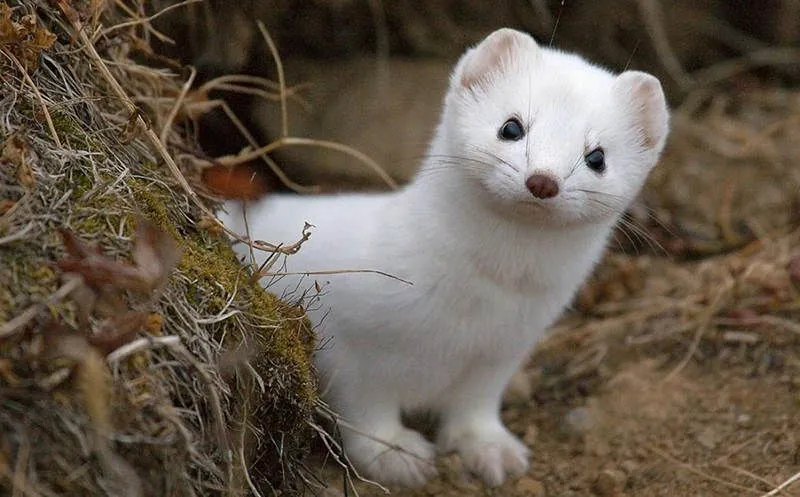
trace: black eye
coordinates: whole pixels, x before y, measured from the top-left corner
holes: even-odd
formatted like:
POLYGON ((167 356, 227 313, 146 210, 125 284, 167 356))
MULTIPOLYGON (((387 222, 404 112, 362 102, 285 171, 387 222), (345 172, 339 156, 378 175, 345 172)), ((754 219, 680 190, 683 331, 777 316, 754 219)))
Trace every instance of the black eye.
POLYGON ((499 137, 503 140, 513 141, 517 141, 521 139, 524 135, 524 131, 522 125, 519 120, 515 118, 511 118, 505 122, 502 126, 499 131, 499 137))
POLYGON ((604 156, 604 152, 602 148, 597 148, 589 152, 585 157, 585 161, 588 167, 597 173, 601 173, 605 171, 606 167, 604 156))

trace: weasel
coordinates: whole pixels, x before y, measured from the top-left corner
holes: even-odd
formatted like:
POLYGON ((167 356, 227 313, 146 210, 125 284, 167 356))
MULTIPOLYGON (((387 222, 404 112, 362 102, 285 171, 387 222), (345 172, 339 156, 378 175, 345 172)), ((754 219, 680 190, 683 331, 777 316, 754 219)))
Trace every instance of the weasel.
MULTIPOLYGON (((318 324, 322 346, 315 359, 329 403, 344 417, 343 442, 350 460, 369 477, 387 484, 420 485, 435 474, 435 453, 458 452, 466 469, 493 486, 527 471, 529 449, 502 424, 499 414, 503 389, 554 320, 558 318, 601 255, 616 221, 639 191, 663 149, 669 129, 669 114, 660 82, 648 73, 630 71, 614 74, 575 55, 539 46, 529 34, 502 28, 465 53, 452 71, 440 121, 421 170, 408 185, 396 192, 316 196, 270 195, 246 207, 252 239, 292 240, 306 220, 317 228, 298 254, 287 257, 287 272, 367 269, 390 274, 400 279, 362 272, 331 275, 310 317, 318 324), (439 426, 435 444, 402 424, 401 412, 427 410, 438 414, 439 426)), ((228 202, 222 220, 239 233, 246 231, 240 203, 228 202)), ((289 274, 269 288, 280 293, 311 285, 311 280, 289 274)), ((240 245, 237 249, 244 256, 248 247, 240 245)))

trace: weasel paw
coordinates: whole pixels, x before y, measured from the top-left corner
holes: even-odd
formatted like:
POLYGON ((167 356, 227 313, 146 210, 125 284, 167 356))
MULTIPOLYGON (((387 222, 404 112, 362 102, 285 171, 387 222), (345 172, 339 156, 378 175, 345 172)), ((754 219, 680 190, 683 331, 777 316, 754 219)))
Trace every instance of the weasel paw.
POLYGON ((393 437, 382 437, 376 434, 373 440, 361 435, 352 435, 352 440, 347 446, 347 454, 356 467, 364 472, 366 476, 380 483, 390 485, 399 485, 407 487, 418 487, 437 475, 435 460, 436 453, 435 446, 415 431, 404 428, 393 437))
POLYGON ((475 429, 463 432, 458 436, 445 438, 442 446, 445 451, 455 450, 460 456, 464 466, 468 471, 482 479, 489 486, 499 486, 509 477, 517 477, 525 474, 529 466, 529 449, 503 426, 489 430, 475 429))

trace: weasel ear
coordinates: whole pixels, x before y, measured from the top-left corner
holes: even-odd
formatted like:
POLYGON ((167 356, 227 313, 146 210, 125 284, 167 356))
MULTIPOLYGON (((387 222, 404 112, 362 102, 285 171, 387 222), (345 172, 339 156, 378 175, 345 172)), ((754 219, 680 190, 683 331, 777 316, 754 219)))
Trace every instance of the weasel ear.
POLYGON ((616 77, 613 87, 618 102, 625 102, 624 106, 628 111, 631 119, 638 132, 642 144, 647 148, 659 151, 663 148, 669 129, 669 112, 662 86, 657 78, 647 73, 636 71, 626 71, 616 77))
POLYGON ((462 57, 453 74, 453 84, 467 89, 471 89, 486 82, 489 76, 504 69, 513 59, 525 51, 531 52, 539 48, 531 35, 509 28, 503 28, 493 32, 475 47, 466 52, 462 57))

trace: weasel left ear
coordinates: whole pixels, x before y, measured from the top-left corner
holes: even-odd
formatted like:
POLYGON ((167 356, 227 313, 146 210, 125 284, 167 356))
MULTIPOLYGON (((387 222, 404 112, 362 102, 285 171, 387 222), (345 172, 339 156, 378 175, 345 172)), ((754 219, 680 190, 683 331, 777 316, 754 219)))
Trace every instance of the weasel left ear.
POLYGON ((639 137, 644 147, 660 152, 664 145, 669 131, 669 112, 662 87, 658 79, 650 74, 638 71, 626 71, 617 76, 614 82, 613 91, 619 102, 625 102, 624 106, 630 114, 631 118, 639 133, 639 137))
POLYGON ((472 89, 478 86, 485 85, 493 74, 503 71, 514 58, 525 52, 531 52, 538 49, 538 45, 530 35, 510 28, 504 28, 494 31, 475 47, 466 52, 459 62, 453 74, 453 83, 467 89, 472 89))

